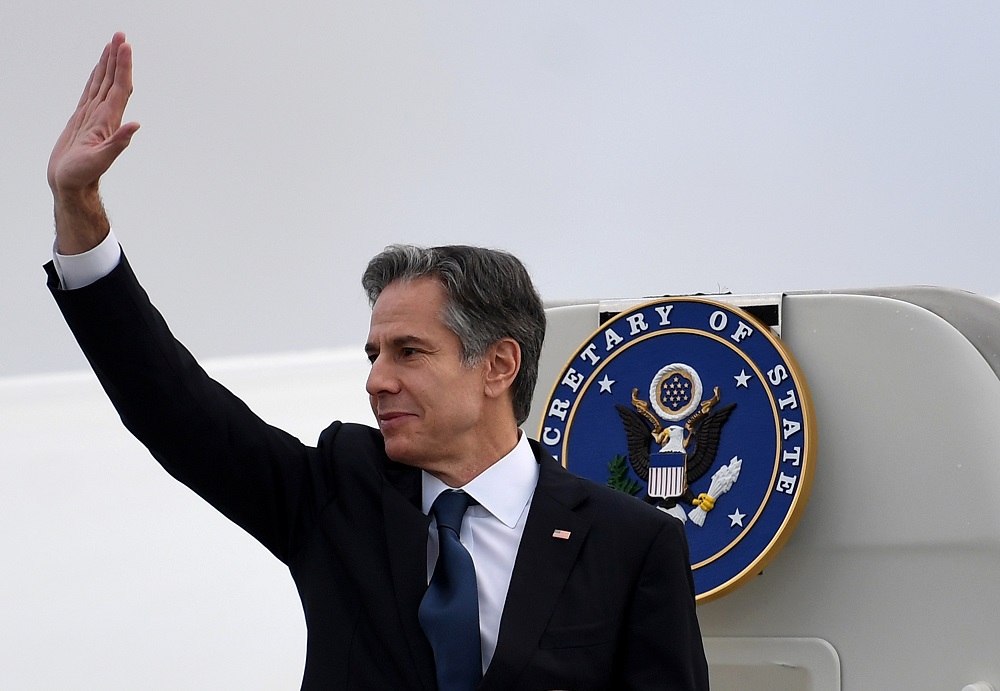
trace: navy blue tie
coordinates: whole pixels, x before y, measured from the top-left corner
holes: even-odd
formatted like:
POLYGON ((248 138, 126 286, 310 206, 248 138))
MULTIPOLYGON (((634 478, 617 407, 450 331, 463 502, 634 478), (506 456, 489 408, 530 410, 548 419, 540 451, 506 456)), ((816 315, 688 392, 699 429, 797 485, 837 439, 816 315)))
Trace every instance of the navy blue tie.
POLYGON ((467 507, 476 502, 463 491, 446 490, 439 495, 432 506, 431 513, 436 518, 439 541, 439 554, 429 586, 418 610, 418 618, 433 650, 439 691, 469 691, 477 687, 482 678, 482 668, 477 585, 474 565, 471 556, 460 541, 461 524, 467 507))

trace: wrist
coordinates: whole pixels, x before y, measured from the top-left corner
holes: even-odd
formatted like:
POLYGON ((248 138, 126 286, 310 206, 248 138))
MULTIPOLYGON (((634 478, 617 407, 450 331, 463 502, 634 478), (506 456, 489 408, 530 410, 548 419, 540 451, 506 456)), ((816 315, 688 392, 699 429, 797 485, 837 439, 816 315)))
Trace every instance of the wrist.
POLYGON ((79 254, 95 247, 106 237, 110 229, 110 225, 97 186, 83 190, 61 191, 53 190, 54 206, 54 215, 56 231, 56 250, 61 254, 68 255, 79 254))

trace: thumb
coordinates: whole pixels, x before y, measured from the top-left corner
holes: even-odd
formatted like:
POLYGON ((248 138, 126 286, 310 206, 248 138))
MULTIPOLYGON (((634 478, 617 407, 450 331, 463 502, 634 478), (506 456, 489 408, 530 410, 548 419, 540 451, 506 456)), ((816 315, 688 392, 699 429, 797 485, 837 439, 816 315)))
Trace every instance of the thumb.
POLYGON ((128 147, 134 134, 141 128, 138 122, 129 122, 119 127, 104 143, 104 147, 115 158, 128 147))

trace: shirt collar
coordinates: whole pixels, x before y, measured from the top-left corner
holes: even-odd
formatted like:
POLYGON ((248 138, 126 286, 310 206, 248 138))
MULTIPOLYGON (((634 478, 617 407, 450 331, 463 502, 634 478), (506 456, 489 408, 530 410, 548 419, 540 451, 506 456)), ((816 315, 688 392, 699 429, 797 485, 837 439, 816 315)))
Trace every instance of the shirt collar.
MULTIPOLYGON (((461 488, 474 498, 484 508, 509 528, 513 528, 531 497, 536 485, 539 472, 538 464, 523 431, 518 430, 519 440, 514 449, 461 488)), ((434 501, 440 493, 450 487, 426 471, 422 471, 422 506, 425 514, 429 514, 434 501)))

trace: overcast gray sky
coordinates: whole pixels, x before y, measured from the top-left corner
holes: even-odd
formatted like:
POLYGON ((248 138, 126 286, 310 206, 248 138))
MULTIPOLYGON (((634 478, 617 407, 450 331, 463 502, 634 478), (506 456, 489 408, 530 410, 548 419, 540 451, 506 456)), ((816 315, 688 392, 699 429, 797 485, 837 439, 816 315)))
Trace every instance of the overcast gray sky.
POLYGON ((51 201, 44 178, 46 158, 102 48, 115 30, 126 30, 135 52, 135 91, 128 115, 143 126, 105 181, 104 196, 117 233, 145 285, 181 338, 201 357, 363 344, 368 312, 357 281, 367 259, 388 243, 468 243, 504 247, 527 260, 545 299, 729 291, 740 293, 935 283, 997 296, 1000 210, 1000 4, 994 2, 561 2, 267 2, 13 1, 0 4, 0 128, 3 132, 0 202, 7 212, 5 252, 0 253, 0 376, 80 368, 84 364, 43 286, 41 267, 51 248, 51 201))

